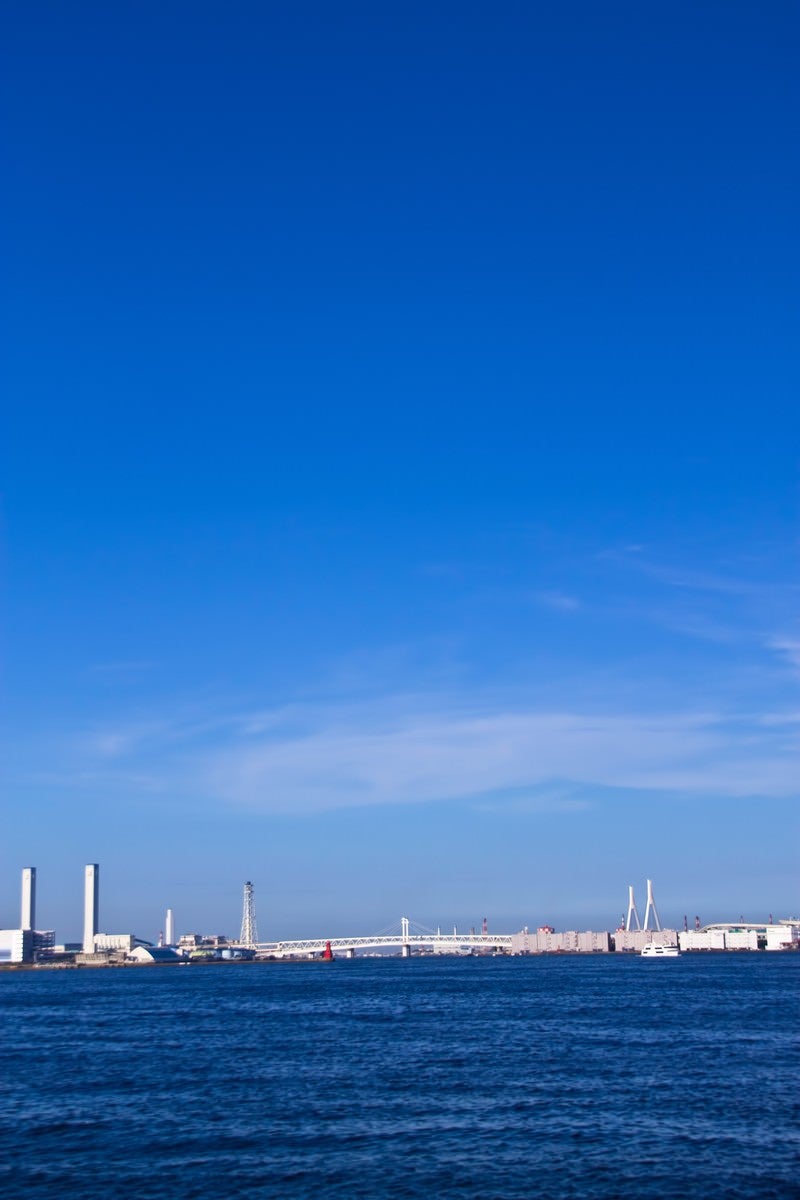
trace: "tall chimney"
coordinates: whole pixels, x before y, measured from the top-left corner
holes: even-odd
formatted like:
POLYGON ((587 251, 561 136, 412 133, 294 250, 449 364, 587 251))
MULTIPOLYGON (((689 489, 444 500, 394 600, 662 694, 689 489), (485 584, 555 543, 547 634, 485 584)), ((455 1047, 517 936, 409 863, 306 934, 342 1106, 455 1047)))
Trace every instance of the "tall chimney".
POLYGON ((169 907, 166 911, 165 934, 165 944, 172 947, 175 943, 174 920, 173 910, 169 907))
POLYGON ((36 867, 28 867, 22 869, 21 902, 21 930, 33 930, 35 926, 36 888, 36 867))
POLYGON ((98 931, 99 907, 99 864, 88 864, 85 868, 84 916, 83 953, 94 953, 94 937, 98 931))

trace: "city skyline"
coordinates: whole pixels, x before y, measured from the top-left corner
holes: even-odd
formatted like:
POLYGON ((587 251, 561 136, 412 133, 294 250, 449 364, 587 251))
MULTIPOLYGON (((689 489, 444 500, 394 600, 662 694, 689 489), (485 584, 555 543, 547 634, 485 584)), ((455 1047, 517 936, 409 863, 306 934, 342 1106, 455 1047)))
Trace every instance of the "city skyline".
POLYGON ((17 926, 20 867, 36 862, 36 921, 80 939, 82 865, 103 864, 102 926, 157 932, 169 906, 180 929, 237 928, 242 880, 255 882, 262 936, 377 929, 405 913, 426 923, 584 926, 618 919, 629 882, 655 878, 663 921, 795 915, 800 651, 797 558, 797 173, 793 163, 797 14, 730 5, 669 14, 578 5, 580 16, 511 4, 500 13, 436 5, 429 13, 241 6, 224 14, 203 3, 158 15, 49 6, 47 21, 17 5, 4 14, 6 200, 2 465, 2 688, 4 836, 0 841, 0 925, 17 926))
MULTIPOLYGON (((116 923, 102 920, 100 893, 100 865, 96 863, 84 866, 82 898, 82 938, 78 940, 44 920, 36 921, 37 866, 21 868, 20 921, 6 921, 6 928, 39 931, 48 928, 57 935, 56 942, 81 945, 90 954, 96 936, 130 934, 139 939, 172 945, 177 938, 174 909, 170 906, 162 910, 163 919, 157 932, 128 929, 117 903, 111 907, 116 914, 116 923)), ((681 920, 661 921, 653 894, 653 880, 646 879, 644 916, 640 917, 635 898, 637 887, 631 883, 627 888, 627 905, 616 920, 597 920, 599 913, 582 922, 572 924, 582 927, 648 932, 714 925, 714 919, 704 922, 696 912, 691 918, 686 911, 681 920)), ((450 924, 433 919, 432 925, 413 919, 411 923, 419 933, 475 933, 508 935, 519 930, 562 930, 567 927, 554 912, 545 917, 494 924, 490 931, 488 917, 454 919, 450 924)), ((272 929, 266 939, 252 932, 258 929, 254 882, 246 881, 243 886, 244 902, 239 940, 245 945, 261 942, 285 941, 300 932, 272 929)), ((321 914, 318 924, 325 933, 313 935, 306 927, 300 937, 323 937, 372 936, 393 926, 409 925, 405 916, 382 927, 345 930, 321 914)), ((770 913, 766 916, 750 914, 728 915, 732 924, 741 922, 768 925, 798 921, 788 913, 770 913)), ((225 935, 230 941, 237 941, 235 932, 222 926, 221 920, 203 927, 190 922, 179 933, 188 934, 225 935)))

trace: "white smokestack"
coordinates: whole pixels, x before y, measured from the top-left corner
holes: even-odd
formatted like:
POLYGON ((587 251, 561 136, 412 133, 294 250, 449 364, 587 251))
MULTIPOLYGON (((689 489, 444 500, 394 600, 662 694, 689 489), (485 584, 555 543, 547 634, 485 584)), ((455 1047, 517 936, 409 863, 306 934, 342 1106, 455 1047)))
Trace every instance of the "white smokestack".
POLYGON ((94 937, 98 933, 99 910, 99 864, 88 864, 85 868, 84 916, 83 953, 94 953, 94 937))
POLYGON ((167 946, 171 946, 175 945, 174 914, 173 916, 173 909, 169 908, 166 910, 165 933, 165 943, 167 946))
POLYGON ((36 867, 30 867, 22 869, 21 901, 21 930, 33 930, 35 926, 36 888, 36 867))

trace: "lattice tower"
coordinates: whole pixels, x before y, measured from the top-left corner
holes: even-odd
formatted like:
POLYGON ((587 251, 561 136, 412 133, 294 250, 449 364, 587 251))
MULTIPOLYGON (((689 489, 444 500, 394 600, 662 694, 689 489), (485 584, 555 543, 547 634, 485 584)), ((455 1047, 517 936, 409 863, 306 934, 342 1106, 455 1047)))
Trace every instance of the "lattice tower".
POLYGON ((258 941, 258 934, 256 920, 254 896, 254 890, 252 882, 248 881, 244 883, 242 922, 239 943, 246 947, 253 947, 258 941))

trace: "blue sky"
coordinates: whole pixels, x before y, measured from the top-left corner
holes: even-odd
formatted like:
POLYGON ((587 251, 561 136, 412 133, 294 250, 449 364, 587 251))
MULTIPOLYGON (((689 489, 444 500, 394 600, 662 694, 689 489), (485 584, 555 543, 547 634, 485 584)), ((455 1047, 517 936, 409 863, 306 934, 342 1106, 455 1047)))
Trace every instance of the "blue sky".
POLYGON ((429 925, 614 925, 632 884, 652 877, 665 919, 784 915, 799 908, 796 872, 800 641, 797 613, 798 311, 797 10, 734 4, 647 6, 214 4, 31 6, 4 7, 2 573, 5 833, 0 846, 0 924, 16 924, 19 868, 40 867, 40 925, 78 934, 82 864, 102 863, 102 926, 153 935, 171 904, 180 930, 237 931, 242 881, 254 880, 262 936, 370 932, 405 914, 429 925))

